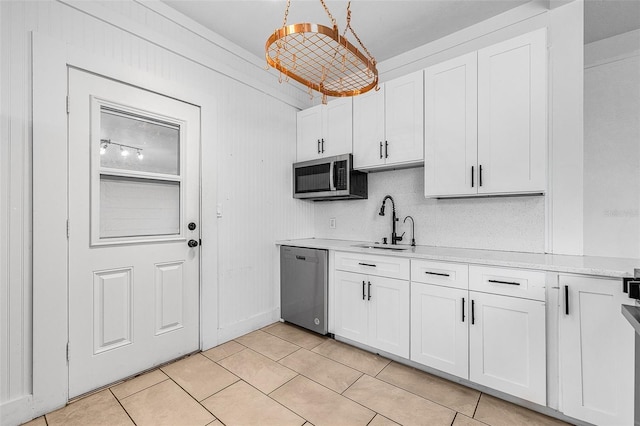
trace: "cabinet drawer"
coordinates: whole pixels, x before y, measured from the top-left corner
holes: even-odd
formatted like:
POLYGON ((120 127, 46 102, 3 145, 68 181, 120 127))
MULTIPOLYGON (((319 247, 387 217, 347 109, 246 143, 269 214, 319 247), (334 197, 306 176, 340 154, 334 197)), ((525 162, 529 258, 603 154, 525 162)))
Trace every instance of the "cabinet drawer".
POLYGON ((468 289, 468 265, 455 263, 420 260, 411 260, 411 281, 416 282, 439 285, 456 288, 464 289, 468 289))
POLYGON ((379 276, 407 280, 409 279, 409 259, 372 255, 357 253, 335 252, 335 269, 344 271, 361 273, 375 276, 379 276))
POLYGON ((479 266, 469 266, 469 289, 481 292, 505 295, 536 300, 545 301, 545 273, 537 271, 479 266))

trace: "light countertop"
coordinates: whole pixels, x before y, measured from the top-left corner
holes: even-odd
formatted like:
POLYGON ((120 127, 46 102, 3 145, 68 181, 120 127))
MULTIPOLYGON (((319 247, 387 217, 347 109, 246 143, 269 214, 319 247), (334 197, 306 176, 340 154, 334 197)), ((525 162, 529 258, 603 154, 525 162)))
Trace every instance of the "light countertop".
POLYGON ((282 245, 332 250, 430 260, 458 262, 462 263, 509 267, 565 273, 571 273, 615 278, 634 277, 634 268, 640 268, 640 259, 613 258, 607 257, 558 255, 500 251, 424 246, 412 247, 401 244, 397 247, 411 247, 405 251, 396 251, 354 247, 359 244, 374 244, 370 242, 342 240, 308 238, 310 239, 281 240, 276 242, 277 245, 282 245))

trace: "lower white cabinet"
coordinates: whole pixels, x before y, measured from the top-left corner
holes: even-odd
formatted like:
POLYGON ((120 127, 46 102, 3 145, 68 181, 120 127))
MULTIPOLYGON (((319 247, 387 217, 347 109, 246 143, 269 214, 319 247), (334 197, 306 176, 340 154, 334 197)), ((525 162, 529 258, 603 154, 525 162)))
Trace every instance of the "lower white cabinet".
POLYGON ((412 261, 411 306, 411 360, 474 382, 546 406, 546 358, 544 273, 506 268, 490 268, 481 266, 428 261, 412 261))
POLYGON ((563 295, 559 323, 561 410, 564 414, 593 424, 606 425, 632 425, 634 421, 634 330, 621 314, 621 304, 631 304, 627 295, 623 293, 621 280, 602 279, 587 277, 561 275, 559 279, 560 289, 563 295))
POLYGON ((409 281, 342 271, 337 270, 334 277, 335 299, 335 334, 342 337, 409 359, 409 281))
POLYGON ((469 354, 469 380, 541 405, 546 405, 546 355, 545 332, 545 303, 541 301, 470 291, 469 354))
POLYGON ((467 379, 469 370, 468 363, 469 354, 468 339, 468 290, 412 282, 411 287, 411 359, 415 361, 442 371, 451 374, 467 379))

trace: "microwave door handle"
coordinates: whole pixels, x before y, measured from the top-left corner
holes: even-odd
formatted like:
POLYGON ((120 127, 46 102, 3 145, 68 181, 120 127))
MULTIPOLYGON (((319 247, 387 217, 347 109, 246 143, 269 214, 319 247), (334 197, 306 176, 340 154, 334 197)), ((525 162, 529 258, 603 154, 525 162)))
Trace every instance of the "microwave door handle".
POLYGON ((335 161, 331 161, 330 164, 330 172, 329 170, 330 176, 330 190, 332 191, 336 191, 334 179, 334 171, 335 161))

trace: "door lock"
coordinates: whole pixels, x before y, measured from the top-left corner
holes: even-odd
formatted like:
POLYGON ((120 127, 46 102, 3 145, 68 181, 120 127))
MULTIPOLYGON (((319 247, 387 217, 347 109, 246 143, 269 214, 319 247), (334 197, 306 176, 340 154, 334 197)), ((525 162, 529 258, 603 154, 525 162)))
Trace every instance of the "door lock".
POLYGON ((192 239, 188 241, 188 246, 192 248, 195 247, 197 247, 199 245, 198 241, 197 241, 193 239, 192 239))
POLYGON ((190 222, 188 225, 188 229, 192 231, 196 229, 196 224, 194 222, 190 222))

